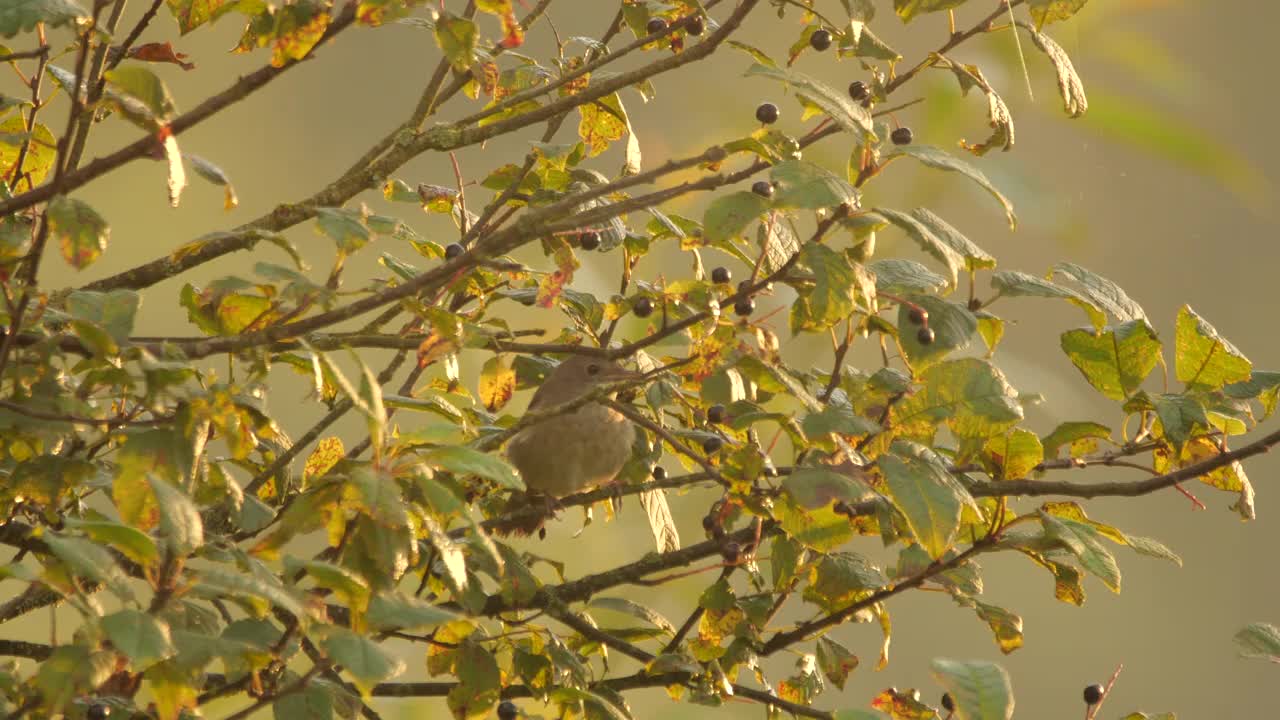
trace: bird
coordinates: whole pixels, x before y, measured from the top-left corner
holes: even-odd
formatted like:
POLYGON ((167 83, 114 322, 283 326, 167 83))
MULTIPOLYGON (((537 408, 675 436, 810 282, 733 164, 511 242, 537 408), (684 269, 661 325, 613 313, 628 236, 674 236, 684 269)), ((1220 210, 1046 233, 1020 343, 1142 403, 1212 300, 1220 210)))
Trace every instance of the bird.
MULTIPOLYGON (((555 499, 610 483, 615 479, 630 456, 636 431, 630 420, 616 410, 593 400, 567 412, 541 419, 520 430, 507 442, 506 455, 519 472, 529 490, 555 499)), ((535 393, 529 405, 529 411, 544 411, 583 398, 601 385, 642 380, 645 376, 602 358, 574 355, 557 365, 535 393)))

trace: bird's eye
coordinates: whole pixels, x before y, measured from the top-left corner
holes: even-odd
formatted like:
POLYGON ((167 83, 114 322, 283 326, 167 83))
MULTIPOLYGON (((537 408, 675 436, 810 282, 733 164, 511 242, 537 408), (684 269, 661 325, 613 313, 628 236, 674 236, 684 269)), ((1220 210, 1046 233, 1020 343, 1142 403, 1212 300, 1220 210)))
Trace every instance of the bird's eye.
POLYGON ((599 364, 589 364, 586 369, 589 375, 594 375, 598 374, 601 368, 599 364))

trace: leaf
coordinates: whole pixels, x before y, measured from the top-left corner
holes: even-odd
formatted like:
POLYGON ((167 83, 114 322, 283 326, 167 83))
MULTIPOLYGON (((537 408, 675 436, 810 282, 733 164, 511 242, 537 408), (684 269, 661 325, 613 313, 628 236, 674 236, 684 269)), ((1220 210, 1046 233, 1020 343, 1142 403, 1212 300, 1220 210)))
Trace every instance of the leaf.
POLYGON ((59 241, 63 257, 74 269, 83 269, 97 260, 106 249, 110 231, 105 219, 88 205, 78 200, 60 194, 50 202, 47 209, 47 216, 51 236, 59 241))
POLYGON ((849 474, 828 466, 805 466, 796 468, 782 481, 782 488, 796 504, 807 509, 815 509, 829 507, 835 502, 840 501, 848 503, 859 502, 867 496, 871 488, 864 479, 865 471, 851 470, 849 474))
POLYGON ((1029 10, 1038 28, 1050 23, 1069 19, 1082 9, 1088 0, 1029 0, 1029 10))
POLYGON ((1038 437, 1029 430, 1017 428, 1005 435, 989 439, 983 449, 994 479, 1009 480, 1025 478, 1044 460, 1045 452, 1038 437))
POLYGON ((952 9, 964 4, 968 0, 894 0, 894 10, 904 22, 909 22, 920 14, 937 12, 952 9))
POLYGON ((834 552, 822 557, 810 574, 810 584, 804 590, 805 599, 816 603, 829 612, 835 612, 846 607, 855 600, 883 587, 887 581, 880 569, 863 556, 853 552, 834 552))
POLYGON ((232 210, 238 206, 239 201, 231 181, 227 175, 220 167, 205 159, 195 155, 188 154, 184 156, 190 163, 197 176, 213 184, 224 188, 224 210, 232 210))
POLYGON ((188 71, 195 69, 195 64, 187 61, 188 55, 176 51, 170 41, 139 44, 128 51, 128 57, 146 62, 170 63, 180 66, 183 70, 188 71))
POLYGON ((1099 423, 1088 421, 1078 421, 1076 422, 1064 422, 1042 439, 1045 457, 1049 459, 1057 459, 1059 449, 1065 445, 1070 445, 1070 457, 1079 457, 1097 450, 1097 440, 1110 440, 1111 430, 1099 423))
POLYGON ((166 3, 178 24, 180 32, 183 36, 201 25, 216 19, 227 12, 238 8, 240 4, 238 0, 167 0, 166 3))
POLYGON ((925 208, 917 208, 911 211, 911 216, 929 229, 933 236, 949 246, 964 258, 966 269, 972 272, 979 269, 995 267, 996 263, 995 259, 973 243, 953 227, 925 208))
POLYGON ((905 231, 909 237, 917 243, 923 251, 937 259, 948 269, 950 287, 954 287, 957 283, 959 270, 966 266, 966 260, 960 253, 934 235, 928 226, 911 216, 901 212, 885 208, 875 208, 874 213, 905 231))
POLYGON ((816 657, 818 665, 826 678, 840 690, 844 689, 848 676, 859 664, 859 658, 845 647, 831 638, 824 636, 818 638, 816 645, 816 657))
POLYGON ((1154 398, 1154 408, 1159 419, 1164 437, 1179 447, 1193 436, 1197 429, 1206 430, 1210 427, 1210 422, 1200 401, 1193 397, 1179 394, 1161 394, 1154 398))
POLYGON ((658 553, 663 553, 679 550, 680 545, 679 535, 664 492, 661 488, 640 493, 639 500, 642 507, 645 511, 658 553))
POLYGON ((453 670, 458 682, 450 691, 447 697, 447 703, 455 719, 462 720, 483 716, 500 699, 501 673, 494 655, 475 642, 469 640, 459 645, 453 670))
POLYGON ((1241 649, 1241 655, 1246 658, 1252 658, 1265 659, 1274 662, 1280 662, 1280 630, 1271 624, 1258 622, 1249 624, 1235 634, 1234 639, 1241 649))
POLYGON ((1184 305, 1179 312, 1176 324, 1175 347, 1176 373, 1178 380, 1190 386, 1196 386, 1214 390, 1220 389, 1227 383, 1242 382, 1251 378, 1252 366, 1249 360, 1230 343, 1219 335, 1216 329, 1195 312, 1189 305, 1184 305))
MULTIPOLYGON (((1011 229, 1016 228, 1017 218, 1011 203, 994 185, 980 169, 966 161, 951 155, 940 148, 924 145, 909 144, 902 146, 895 146, 894 150, 885 156, 885 162, 895 157, 902 156, 911 157, 928 166, 936 169, 958 173, 966 177, 988 192, 1002 206, 1011 229)), ((990 267, 994 267, 994 258, 990 267)))
POLYGON ((176 106, 168 88, 155 72, 146 67, 134 65, 124 65, 104 73, 104 77, 110 88, 117 93, 123 94, 141 103, 149 115, 147 119, 150 123, 165 125, 177 115, 176 106))
POLYGON ((806 209, 832 208, 843 204, 855 209, 858 205, 859 192, 843 178, 815 164, 799 160, 789 160, 773 166, 770 172, 771 179, 777 184, 773 202, 775 207, 806 209))
POLYGON ((704 214, 703 223, 706 242, 712 244, 730 242, 739 236, 748 225, 762 215, 770 206, 769 201, 751 191, 737 191, 717 198, 711 202, 704 214))
POLYGON ((956 706, 956 716, 958 720, 1009 720, 1013 717, 1014 701, 1009 676, 1003 668, 996 664, 985 661, 961 661, 939 658, 931 662, 933 678, 952 696, 956 706))
POLYGON ((1079 293, 1093 305, 1103 310, 1112 317, 1122 322, 1147 319, 1147 315, 1141 306, 1130 298, 1125 291, 1112 281, 1078 265, 1064 262, 1056 264, 1051 271, 1051 276, 1062 275, 1075 281, 1080 286, 1079 293))
POLYGON ((430 466, 446 470, 457 475, 476 475, 494 481, 504 488, 521 490, 525 489, 525 485, 513 467, 499 458, 462 446, 445 446, 432 449, 422 454, 422 461, 430 466))
POLYGON ((961 87, 962 94, 967 95, 971 88, 978 87, 984 92, 988 101, 988 119, 993 131, 990 137, 982 143, 972 144, 961 141, 961 146, 978 156, 984 155, 992 149, 998 146, 1006 152, 1012 149, 1015 143, 1015 133, 1013 121, 1007 105, 986 79, 980 68, 975 65, 966 65, 957 63, 944 56, 936 56, 938 61, 935 67, 950 69, 956 77, 961 87))
POLYGON ((401 674, 406 668, 404 661, 382 647, 372 639, 347 629, 336 627, 328 627, 326 636, 320 643, 326 654, 332 661, 343 666, 344 671, 352 677, 356 686, 367 697, 373 686, 401 674))
POLYGON ((435 22, 434 36, 445 56, 456 71, 463 72, 476 62, 476 52, 478 33, 476 25, 471 21, 448 12, 441 12, 435 22))
POLYGON ((1066 518, 1056 517, 1042 510, 1039 515, 1047 537, 1058 541, 1078 558, 1083 568, 1100 579, 1112 592, 1120 593, 1121 576, 1114 558, 1100 541, 1098 531, 1089 524, 1066 518))
POLYGON ((644 621, 668 633, 675 634, 676 628, 672 623, 660 614, 650 608, 629 599, 617 597, 594 597, 588 602, 588 606, 594 608, 600 608, 632 616, 644 621))
POLYGON ((1087 328, 1068 331, 1061 336, 1061 347, 1089 383, 1105 396, 1114 400, 1124 400, 1136 391, 1160 360, 1161 347, 1153 329, 1143 320, 1135 320, 1116 327, 1109 327, 1099 334, 1087 328))
POLYGON ((947 279, 933 272, 922 264, 915 261, 895 258, 874 261, 865 265, 876 277, 876 287, 878 292, 934 294, 946 288, 948 284, 947 279))
POLYGON ((516 388, 516 374, 509 360, 506 356, 499 354, 488 359, 482 367, 479 382, 479 398, 489 412, 496 412, 506 405, 512 397, 516 388))
POLYGON ((939 559, 952 547, 960 526, 962 510, 967 505, 974 505, 974 501, 934 453, 923 446, 897 440, 890 451, 877 459, 879 469, 883 474, 888 497, 903 514, 913 536, 933 559, 939 559))
POLYGON ((784 82, 793 89, 798 96, 817 106, 846 131, 865 137, 874 142, 877 138, 870 113, 864 108, 852 102, 846 93, 832 88, 809 76, 799 72, 757 63, 752 65, 745 74, 749 76, 761 76, 784 82))
POLYGON ((23 175, 30 174, 30 183, 32 187, 41 184, 45 179, 56 157, 57 141, 47 126, 37 123, 29 135, 26 131, 26 120, 21 113, 16 113, 0 123, 0 179, 11 185, 22 145, 29 138, 28 151, 23 163, 23 175))
POLYGON ((999 369, 985 360, 972 358, 943 361, 925 370, 918 378, 922 388, 893 407, 891 424, 907 437, 923 437, 936 431, 935 425, 942 420, 958 438, 988 438, 1002 433, 1023 418, 1023 411, 1015 392, 999 369))
POLYGON ((871 31, 864 21, 851 18, 849 30, 841 35, 838 51, 839 57, 861 57, 896 62, 902 58, 901 54, 889 46, 871 31))
POLYGON ((376 593, 370 599, 365 619, 373 630, 416 630, 434 627, 459 619, 460 616, 452 611, 438 607, 418 598, 398 593, 376 593))
POLYGON ((612 142, 619 140, 628 134, 629 120, 620 98, 616 92, 610 95, 577 106, 580 117, 578 133, 588 150, 588 157, 594 157, 605 151, 612 142))
POLYGON ((68 516, 63 520, 67 527, 83 533, 95 542, 120 552, 134 562, 145 567, 153 567, 160 557, 159 551, 153 539, 145 533, 130 526, 108 521, 87 521, 68 516))
POLYGON ((30 32, 39 23, 44 23, 52 27, 58 27, 69 24, 79 25, 90 20, 90 15, 80 5, 72 0, 6 0, 0 7, 0 36, 13 37, 21 32, 30 32))
POLYGON ((797 253, 801 251, 801 245, 787 223, 781 222, 781 218, 772 218, 768 220, 762 220, 758 226, 756 236, 757 246, 761 248, 763 255, 762 270, 766 273, 773 273, 779 269, 797 253))
POLYGON ((162 479, 149 475, 147 479, 156 499, 159 515, 161 535, 172 552, 179 557, 187 555, 204 545, 203 526, 200 514, 195 505, 185 493, 162 479))
POLYGON ((132 668, 136 671, 142 671, 154 664, 175 654, 176 650, 171 640, 168 624, 150 614, 134 609, 124 609, 101 618, 101 626, 114 649, 129 658, 132 668))
POLYGON ((1056 41, 1025 23, 1018 21, 1017 25, 1027 31, 1036 46, 1048 57, 1056 72, 1058 86, 1067 114, 1073 118, 1081 117, 1088 109, 1088 101, 1081 81, 1068 54, 1056 41))
POLYGON ((853 312, 860 298, 867 307, 871 304, 874 291, 873 279, 859 266, 854 265, 842 254, 822 244, 808 243, 801 248, 801 262, 813 271, 813 286, 802 290, 791 308, 790 325, 792 332, 824 330, 849 317, 853 312))
POLYGON ((964 306, 946 301, 933 295, 906 295, 903 299, 922 307, 928 314, 929 326, 934 332, 933 342, 926 345, 919 341, 916 329, 910 321, 911 308, 905 304, 899 305, 897 321, 900 332, 898 340, 913 368, 919 371, 939 361, 951 352, 968 347, 978 327, 978 321, 975 315, 964 306))
POLYGON ((136 292, 129 290, 114 290, 106 293, 93 291, 75 290, 67 296, 67 312, 78 320, 91 323, 103 329, 118 343, 123 344, 133 332, 135 316, 141 303, 141 298, 136 292))
POLYGON ((340 250, 347 252, 353 252, 365 246, 372 238, 372 234, 360 213, 340 208, 316 208, 317 229, 334 240, 340 250))
POLYGON ((123 600, 132 600, 133 594, 129 586, 127 577, 110 553, 96 544, 86 539, 61 535, 54 533, 46 533, 43 538, 52 553, 74 573, 107 586, 114 593, 123 600))

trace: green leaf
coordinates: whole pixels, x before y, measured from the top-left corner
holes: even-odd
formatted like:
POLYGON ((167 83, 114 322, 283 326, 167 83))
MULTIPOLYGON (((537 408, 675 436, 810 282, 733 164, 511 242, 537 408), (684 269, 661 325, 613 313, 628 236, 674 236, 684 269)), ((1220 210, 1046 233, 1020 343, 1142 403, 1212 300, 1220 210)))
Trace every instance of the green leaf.
POLYGON ((1069 19, 1083 8, 1088 0, 1029 0, 1029 10, 1038 27, 1042 27, 1047 24, 1069 19))
POLYGON ((1280 662, 1280 630, 1271 624, 1258 622, 1249 624, 1236 633, 1234 637, 1236 644, 1240 646, 1242 657, 1265 659, 1274 662, 1280 662))
POLYGON ((769 200, 749 191, 738 191, 717 198, 711 202, 704 214, 703 223, 706 243, 712 244, 730 242, 742 234, 749 224, 760 217, 770 206, 769 200))
POLYGON ((771 179, 777 184, 773 202, 776 207, 807 209, 830 208, 844 204, 854 209, 858 206, 859 192, 843 178, 815 164, 799 160, 789 160, 773 166, 770 172, 771 179))
POLYGON ((457 651, 453 671, 459 683, 448 694, 447 703, 455 718, 461 720, 482 716, 499 700, 501 677, 497 662, 492 653, 475 642, 468 641, 461 644, 457 651))
POLYGON ((877 463, 884 476, 888 497, 903 514, 914 537, 933 559, 941 558, 952 545, 960 526, 962 511, 966 505, 974 505, 973 499, 936 455, 924 446, 902 441, 895 441, 891 452, 880 456, 877 463))
POLYGON ((919 375, 920 390, 894 406, 891 423, 905 436, 916 438, 931 437, 939 421, 944 421, 958 438, 988 438, 1002 433, 1023 418, 1023 411, 1016 394, 999 369, 985 360, 973 358, 964 358, 942 362, 927 369, 919 375))
POLYGON ((169 90, 157 74, 148 68, 137 65, 124 65, 104 73, 109 88, 141 103, 149 114, 152 121, 166 124, 178 113, 169 90))
POLYGON ((1082 567, 1097 577, 1114 592, 1120 593, 1121 577, 1120 572, 1114 558, 1100 540, 1098 530, 1087 523, 1052 515, 1041 510, 1040 517, 1047 536, 1059 542, 1079 559, 1082 567))
POLYGON ((860 136, 865 136, 873 142, 877 139, 870 113, 859 105, 852 102, 846 92, 838 91, 815 79, 800 72, 754 63, 746 72, 746 76, 762 76, 781 81, 790 86, 798 96, 818 107, 845 130, 860 136))
POLYGON ((464 446, 446 446, 432 449, 423 454, 422 459, 427 465, 445 470, 458 475, 476 475, 493 481, 504 488, 523 490, 525 486, 515 469, 505 461, 495 456, 483 453, 464 446))
POLYGON ((326 629, 327 635, 320 643, 327 656, 337 664, 342 665, 345 673, 349 674, 358 688, 367 695, 374 685, 392 678, 404 672, 406 665, 402 660, 381 646, 372 639, 344 628, 332 627, 326 629))
POLYGON ((994 268, 996 264, 995 259, 973 243, 956 229, 925 208, 917 208, 911 211, 911 216, 927 227, 936 238, 951 247, 965 259, 966 269, 972 272, 979 269, 994 268))
POLYGON ((809 509, 828 507, 837 501, 857 502, 865 498, 870 491, 869 485, 860 478, 856 478, 829 467, 813 466, 796 468, 782 481, 782 488, 800 506, 809 509))
POLYGON ((1225 383, 1242 382, 1251 379, 1252 366, 1249 360, 1188 305, 1184 305, 1178 314, 1175 339, 1176 351, 1176 373, 1178 380, 1190 386, 1199 386, 1214 390, 1221 389, 1225 383))
POLYGON ((106 248, 110 231, 105 219, 91 207, 81 201, 60 194, 50 202, 47 209, 47 216, 51 236, 59 241, 64 260, 77 269, 83 269, 98 259, 106 248))
POLYGON ((874 213, 905 231, 909 237, 919 245, 922 250, 942 263, 948 270, 950 286, 956 286, 959 271, 966 266, 966 259, 957 251, 934 235, 929 227, 910 215, 886 208, 875 208, 874 213))
POLYGON ((105 293, 93 291, 75 290, 68 295, 66 307, 69 314, 76 319, 92 323, 106 331, 117 343, 125 343, 133 332, 135 315, 141 303, 140 294, 130 290, 115 290, 105 293))
POLYGON ((1051 276, 1061 275, 1075 281, 1079 286, 1079 294, 1094 306, 1101 309, 1117 320, 1123 322, 1147 319, 1147 315, 1141 306, 1130 298, 1124 290, 1112 281, 1078 265, 1064 262, 1056 264, 1051 270, 1051 276))
POLYGON ((848 317, 853 313, 859 299, 869 306, 874 289, 872 278, 859 266, 854 265, 842 254, 822 244, 808 243, 801 248, 801 262, 813 272, 813 287, 800 290, 790 314, 790 324, 792 332, 825 330, 848 317))
POLYGON ((476 62, 476 52, 478 33, 475 23, 447 12, 441 12, 436 20, 434 34, 437 42, 445 56, 456 71, 465 72, 476 62))
POLYGON ((629 599, 616 597, 596 597, 589 600, 588 607, 600 608, 632 616, 650 624, 669 633, 676 633, 676 627, 660 614, 652 609, 629 599))
POLYGON ((863 556, 853 552, 833 552, 823 557, 813 570, 810 584, 804 590, 805 599, 814 602, 830 613, 846 607, 857 599, 884 586, 887 581, 880 569, 863 556))
POLYGON ((110 553, 100 546, 86 539, 61 535, 54 533, 46 533, 43 538, 52 553, 75 574, 105 585, 122 600, 133 600, 133 594, 129 586, 127 577, 110 553))
POLYGON ((816 656, 819 667, 826 678, 840 690, 844 689, 848 676, 859 664, 858 657, 847 648, 829 637, 824 636, 818 638, 816 645, 816 656))
POLYGON ((921 263, 905 259, 892 258, 873 261, 865 266, 875 275, 877 291, 897 294, 906 293, 935 294, 949 286, 947 279, 933 272, 921 263))
POLYGON ((58 27, 72 23, 78 25, 90 20, 90 15, 80 5, 72 0, 6 0, 0 7, 0 36, 11 38, 21 32, 30 32, 39 23, 44 23, 52 27, 58 27))
POLYGON ((904 22, 909 22, 920 14, 937 12, 952 9, 963 5, 968 0, 894 0, 895 11, 904 22))
POLYGON ((978 327, 978 321, 975 315, 964 306, 949 302, 933 295, 908 295, 903 298, 925 309, 928 314, 929 326, 934 332, 933 342, 926 345, 919 341, 916 328, 910 321, 911 308, 905 304, 899 305, 897 321, 899 332, 899 341, 913 368, 920 370, 939 361, 951 352, 968 347, 978 327))
POLYGON ((1044 456, 1050 459, 1057 458, 1059 449, 1065 445, 1070 445, 1070 457, 1079 457, 1095 451, 1099 440, 1109 440, 1111 433, 1110 429, 1098 423, 1089 421, 1072 421, 1061 424, 1043 438, 1044 456))
POLYGON ((340 250, 350 253, 364 247, 372 238, 372 233, 365 223, 361 214, 354 211, 340 208, 316 208, 318 231, 332 238, 340 250))
POLYGON ((127 525, 108 521, 87 521, 68 516, 63 520, 67 527, 81 532, 97 543, 108 546, 124 555, 134 562, 145 567, 152 567, 160 559, 159 551, 153 539, 147 534, 127 525))
POLYGON ((366 619, 370 626, 379 630, 415 630, 442 625, 461 617, 454 612, 438 607, 420 599, 398 593, 377 593, 371 597, 366 615, 366 619))
POLYGON ((1045 452, 1038 437, 1029 430, 1018 428, 1005 435, 989 439, 984 447, 984 456, 995 479, 1008 480, 1025 478, 1029 474, 1043 461, 1045 452))
POLYGON ((174 655, 176 651, 171 639, 168 624, 147 613, 134 609, 124 609, 103 617, 101 621, 101 626, 115 650, 128 657, 134 670, 141 671, 158 662, 174 655))
POLYGON ((871 31, 864 21, 852 19, 848 31, 842 34, 838 51, 839 57, 859 57, 876 59, 895 62, 901 59, 902 55, 885 43, 871 31))
POLYGON ((221 16, 232 10, 238 9, 242 3, 238 0, 166 0, 166 3, 178 24, 181 35, 185 35, 192 30, 221 16))
POLYGON ((849 436, 867 435, 878 431, 882 428, 877 422, 856 413, 847 402, 838 402, 834 398, 818 412, 806 415, 801 425, 805 435, 814 438, 833 433, 849 436))
POLYGON ((1011 203, 994 185, 980 169, 965 160, 956 157, 939 148, 931 146, 910 144, 903 146, 895 146, 894 150, 885 156, 885 163, 893 158, 901 156, 911 157, 926 165, 935 169, 959 173, 974 182, 987 192, 1001 205, 1011 229, 1016 228, 1017 218, 1011 203))
POLYGON ((1153 329, 1143 320, 1135 320, 1116 327, 1109 327, 1099 334, 1087 328, 1068 331, 1061 336, 1061 347, 1090 384, 1105 396, 1115 400, 1125 400, 1137 390, 1159 361, 1161 347, 1153 329))
POLYGON ((183 491, 160 478, 148 474, 147 479, 157 502, 161 535, 175 555, 186 556, 203 545, 204 541, 202 520, 199 511, 192 501, 183 491))
POLYGON ((347 505, 359 509, 378 524, 385 527, 404 527, 410 524, 408 511, 401 497, 399 486, 390 474, 368 465, 362 465, 352 469, 344 489, 344 499, 347 505))
POLYGON ((932 661, 931 665, 934 678, 952 697, 956 705, 956 716, 958 720, 1009 720, 1013 717, 1014 701, 1010 680, 1005 670, 996 664, 985 661, 961 661, 939 658, 932 661))
POLYGON ((1159 418, 1164 437, 1179 447, 1194 435, 1197 429, 1204 431, 1211 427, 1203 405, 1198 399, 1186 395, 1176 394, 1161 394, 1154 398, 1154 408, 1159 418))
POLYGON ((957 603, 963 606, 972 608, 981 620, 987 623, 992 631, 996 642, 1002 653, 1009 654, 1023 646, 1024 642, 1022 617, 1004 608, 982 602, 962 594, 954 594, 953 597, 957 603))

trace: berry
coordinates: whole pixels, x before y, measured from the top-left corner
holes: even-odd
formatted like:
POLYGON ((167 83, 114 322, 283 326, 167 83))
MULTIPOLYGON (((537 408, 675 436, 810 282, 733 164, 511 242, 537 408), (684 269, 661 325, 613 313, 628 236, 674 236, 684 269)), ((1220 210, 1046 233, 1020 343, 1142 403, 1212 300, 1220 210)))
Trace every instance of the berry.
POLYGON ((518 710, 515 704, 509 700, 504 700, 499 705, 497 709, 497 713, 499 720, 514 720, 518 714, 518 710))
POLYGON ((749 298, 744 298, 734 303, 734 311, 738 316, 743 317, 749 316, 754 312, 755 306, 755 301, 749 298))
POLYGON ((719 424, 724 422, 725 418, 726 408, 720 404, 715 404, 708 408, 707 413, 707 422, 713 424, 719 424))
POLYGON ((758 106, 755 113, 756 120, 764 124, 771 124, 777 121, 779 117, 779 109, 774 103, 766 102, 758 106))
POLYGON ((718 284, 726 284, 731 281, 732 275, 728 269, 722 266, 720 266, 713 269, 711 273, 711 281, 718 284))
POLYGON ((711 531, 717 526, 715 518, 711 515, 707 515, 702 518, 702 523, 704 530, 711 531))
POLYGON ((649 20, 646 26, 647 32, 651 35, 664 32, 668 27, 666 20, 660 17, 654 17, 649 20))
POLYGON ((848 90, 850 97, 855 101, 861 102, 869 97, 870 93, 868 86, 862 81, 854 81, 849 85, 848 90))
POLYGON ((906 127, 899 127, 892 131, 891 136, 892 142, 897 145, 906 145, 911 143, 913 139, 913 134, 910 128, 906 127))
POLYGON ((922 325, 927 321, 928 313, 923 308, 917 307, 912 307, 909 309, 908 318, 913 325, 922 325))
POLYGON ((1087 705, 1092 706, 1098 704, 1102 699, 1105 692, 1102 684, 1092 684, 1084 688, 1083 697, 1087 705))
POLYGON ((955 704, 951 695, 944 692, 941 699, 941 704, 943 708, 949 712, 955 712, 955 704))
POLYGON ((774 191, 773 185, 767 181, 762 180, 754 183, 751 188, 752 192, 764 198, 772 198, 774 191))
POLYGON ((656 481, 664 481, 667 477, 667 472, 663 466, 655 466, 652 470, 652 478, 656 481))
POLYGON ((810 36, 809 41, 812 48, 818 51, 825 51, 832 45, 832 33, 828 30, 823 28, 817 30, 810 36))
POLYGON ((580 234, 579 239, 579 244, 582 249, 588 251, 592 251, 596 249, 600 246, 600 238, 598 233, 593 231, 588 231, 580 234))
POLYGON ((836 500, 832 506, 832 510, 837 514, 849 516, 853 516, 853 510, 844 500, 836 500))
POLYGON ((450 260, 455 258, 462 254, 465 250, 461 244, 457 243, 451 243, 445 247, 445 259, 450 260))
POLYGON ((97 703, 89 707, 86 713, 87 720, 104 720, 110 716, 111 712, 110 706, 101 703, 97 703))
POLYGON ((711 436, 704 440, 702 444, 703 451, 707 454, 713 454, 719 451, 723 446, 723 440, 717 436, 711 436))
POLYGON ((931 345, 935 340, 935 333, 930 327, 922 327, 917 333, 917 340, 922 345, 931 345))
POLYGON ((637 318, 646 318, 651 315, 654 309, 653 301, 647 297, 640 297, 633 304, 632 311, 637 318))
POLYGON ((968 301, 967 306, 970 311, 975 312, 981 309, 983 304, 981 300, 975 297, 968 301))
POLYGON ((721 551, 722 556, 728 564, 735 565, 741 560, 741 548, 739 544, 733 540, 724 545, 721 551))
POLYGON ((700 16, 695 16, 684 26, 688 35, 695 36, 701 36, 705 30, 705 24, 703 18, 700 16))
POLYGON ((545 527, 540 527, 538 530, 538 535, 540 540, 544 540, 546 536, 546 532, 547 532, 545 527))

